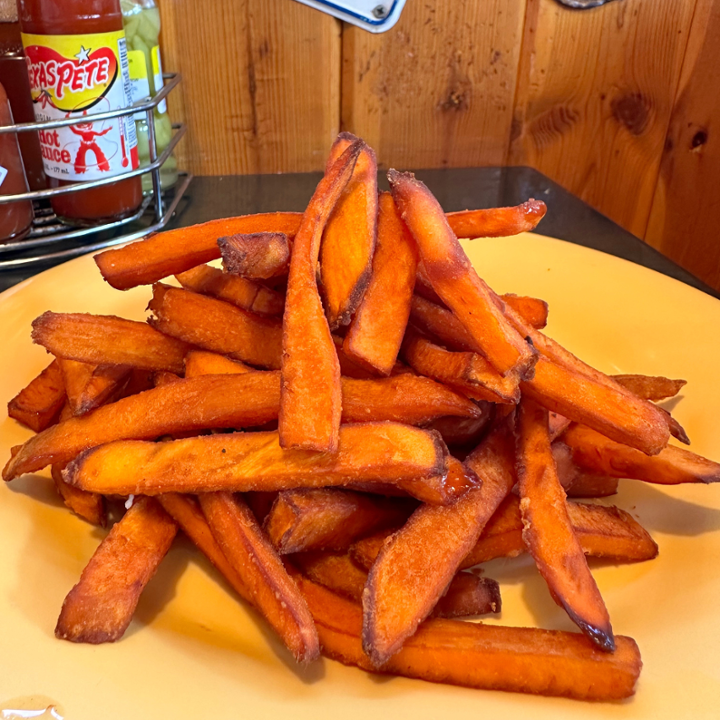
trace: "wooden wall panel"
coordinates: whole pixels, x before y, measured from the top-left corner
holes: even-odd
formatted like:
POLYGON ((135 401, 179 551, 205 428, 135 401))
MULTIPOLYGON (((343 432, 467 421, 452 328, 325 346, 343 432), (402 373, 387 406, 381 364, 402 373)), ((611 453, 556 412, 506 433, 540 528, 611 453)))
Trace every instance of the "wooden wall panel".
POLYGON ((543 172, 641 238, 645 233, 663 147, 696 0, 621 0, 590 10, 571 10, 552 0, 529 0, 518 83, 513 139, 509 159, 510 163, 530 165, 543 172))
POLYGON ((376 36, 347 25, 343 32, 342 127, 359 135, 374 147, 381 166, 422 167, 501 165, 505 159, 510 127, 524 12, 525 0, 437 0, 433 1, 411 0, 406 4, 398 24, 388 32, 376 36))
POLYGON ((243 174, 321 170, 331 143, 339 128, 340 88, 340 22, 292 0, 160 0, 164 65, 183 74, 182 94, 172 98, 170 107, 174 119, 184 119, 189 127, 188 137, 180 145, 180 158, 182 165, 199 175, 243 174))
POLYGON ((697 7, 661 165, 660 172, 646 236, 646 241, 716 289, 720 289, 720 131, 720 0, 699 0, 697 7))

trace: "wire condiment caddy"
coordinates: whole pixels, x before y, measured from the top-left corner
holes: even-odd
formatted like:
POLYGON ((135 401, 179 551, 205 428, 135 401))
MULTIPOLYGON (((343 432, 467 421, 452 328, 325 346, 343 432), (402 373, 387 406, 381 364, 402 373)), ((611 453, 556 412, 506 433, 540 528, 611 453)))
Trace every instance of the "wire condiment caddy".
MULTIPOLYGON (((0 195, 0 213, 3 204, 24 200, 33 200, 35 216, 31 232, 23 240, 0 243, 0 270, 28 268, 45 264, 52 264, 84 254, 138 239, 161 229, 169 222, 192 178, 190 173, 179 171, 177 183, 166 192, 162 191, 160 170, 186 132, 186 125, 172 123, 173 135, 168 144, 160 154, 157 150, 155 119, 155 110, 177 86, 181 80, 180 73, 164 73, 162 89, 150 99, 122 109, 91 115, 93 123, 114 118, 144 113, 147 120, 150 161, 147 165, 103 179, 78 182, 65 186, 10 195, 0 195), (49 199, 57 195, 72 193, 114 183, 148 173, 152 179, 152 192, 143 201, 139 209, 128 217, 92 227, 73 227, 58 221, 49 205, 49 199)), ((87 122, 89 118, 79 117, 42 122, 22 123, 0 127, 0 134, 44 131, 87 122)))

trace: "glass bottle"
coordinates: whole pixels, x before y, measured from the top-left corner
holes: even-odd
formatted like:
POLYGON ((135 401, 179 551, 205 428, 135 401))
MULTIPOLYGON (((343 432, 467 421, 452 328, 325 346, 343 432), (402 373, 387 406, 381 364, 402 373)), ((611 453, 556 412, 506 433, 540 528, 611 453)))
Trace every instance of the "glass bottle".
MULTIPOLYGON (((0 195, 13 195, 29 191, 21 157, 16 133, 0 134, 0 195)), ((0 242, 20 240, 29 232, 33 218, 32 202, 27 200, 0 204, 0 242)), ((0 83, 0 126, 13 125, 13 118, 8 98, 4 88, 0 83)))
MULTIPOLYGON (((15 0, 0 0, 0 75, 10 102, 12 113, 16 123, 27 123, 35 121, 27 70, 22 44, 15 0)), ((25 132, 17 135, 27 179, 32 191, 45 189, 47 185, 37 133, 25 132)))
MULTIPOLYGON (((133 103, 145 100, 158 92, 163 86, 159 41, 160 27, 160 15, 154 0, 121 0, 121 5, 128 49, 131 83, 131 95, 133 103)), ((163 100, 154 111, 154 122, 157 153, 161 154, 170 142, 172 135, 171 121, 167 112, 167 103, 163 100)), ((139 113, 135 116, 138 141, 138 149, 141 166, 150 164, 150 156, 146 113, 139 113)), ((177 164, 173 155, 162 165, 160 170, 161 187, 165 189, 173 185, 177 180, 177 164)), ((148 193, 152 191, 152 181, 151 174, 142 175, 143 192, 148 193)))
MULTIPOLYGON (((17 0, 24 49, 27 60, 36 121, 88 116, 88 120, 79 125, 39 132, 45 172, 52 187, 109 177, 139 167, 135 126, 131 116, 96 122, 89 120, 93 114, 124 108, 129 105, 127 58, 119 0, 17 0)), ((95 225, 129 216, 138 209, 142 201, 141 178, 134 177, 98 187, 53 197, 51 201, 54 210, 61 219, 78 225, 95 225)))

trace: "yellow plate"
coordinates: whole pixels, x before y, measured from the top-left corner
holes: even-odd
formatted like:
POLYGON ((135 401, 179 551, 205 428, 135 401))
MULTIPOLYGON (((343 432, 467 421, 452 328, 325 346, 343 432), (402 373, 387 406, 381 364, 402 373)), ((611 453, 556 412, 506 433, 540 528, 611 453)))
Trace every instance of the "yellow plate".
MULTIPOLYGON (((46 479, 30 475, 0 489, 0 708, 56 704, 70 720, 149 718, 250 718, 365 719, 369 717, 454 718, 578 718, 716 718, 720 686, 720 487, 692 486, 667 488, 623 481, 620 494, 611 500, 638 517, 660 544, 658 559, 630 567, 596 566, 595 575, 608 606, 616 633, 634 636, 640 647, 645 665, 634 700, 617 704, 594 704, 440 686, 413 680, 380 678, 327 661, 299 670, 265 628, 237 602, 219 577, 187 542, 178 541, 143 595, 127 635, 115 645, 83 646, 56 640, 52 631, 64 597, 74 584, 103 534, 62 509, 46 479)), ((720 461, 720 336, 720 302, 667 277, 607 255, 548 238, 530 235, 465 244, 479 272, 496 290, 546 298, 550 306, 549 333, 587 361, 608 372, 637 372, 686 378, 689 382, 673 412, 691 435, 694 450, 720 461)), ((29 340, 31 320, 45 310, 84 311, 143 319, 149 288, 118 293, 103 282, 91 258, 84 257, 48 271, 0 295, 0 336, 5 340, 0 360, 0 400, 5 403, 49 362, 46 353, 29 340)), ((503 596, 502 624, 574 629, 553 602, 531 563, 523 559, 490 563, 487 574, 501 581, 503 596)), ((28 438, 29 432, 6 418, 0 427, 0 455, 5 463, 11 446, 28 438)))

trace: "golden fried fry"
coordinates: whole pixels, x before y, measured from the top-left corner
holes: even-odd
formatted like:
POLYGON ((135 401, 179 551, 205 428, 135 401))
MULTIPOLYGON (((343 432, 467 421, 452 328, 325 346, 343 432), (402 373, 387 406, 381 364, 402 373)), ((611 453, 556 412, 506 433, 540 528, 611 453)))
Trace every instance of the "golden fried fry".
POLYGON ((55 632, 58 638, 79 642, 96 644, 115 641, 122 637, 130 622, 142 591, 154 574, 160 562, 169 549, 178 527, 153 498, 139 498, 105 538, 82 573, 80 580, 65 599, 55 632))
POLYGON ((153 296, 148 308, 156 315, 149 323, 162 333, 207 350, 228 356, 260 367, 279 368, 281 361, 282 330, 279 320, 261 316, 219 300, 186 290, 158 284, 153 287, 153 296))
POLYGON ((660 376, 630 375, 617 375, 611 376, 615 381, 634 394, 641 398, 652 401, 657 401, 676 396, 685 385, 687 381, 680 379, 675 380, 660 376))
POLYGON ((363 648, 375 667, 381 667, 416 630, 420 622, 426 618, 444 593, 464 558, 476 543, 484 526, 515 482, 514 473, 509 471, 508 428, 503 424, 490 435, 467 461, 468 467, 479 474, 482 466, 482 486, 469 490, 454 503, 446 506, 423 505, 415 511, 406 524, 385 543, 371 569, 363 596, 363 648))
POLYGON ((562 435, 562 441, 571 448, 574 462, 580 467, 590 471, 618 478, 631 478, 651 483, 669 485, 685 483, 712 483, 720 481, 720 464, 681 448, 669 445, 654 456, 648 456, 634 449, 613 441, 586 427, 579 425, 573 425, 562 435))
POLYGON ((510 372, 503 377, 479 354, 471 352, 448 351, 435 344, 412 329, 408 328, 403 341, 402 356, 417 373, 431 377, 452 387, 475 399, 501 403, 516 404, 520 397, 520 388, 519 379, 516 373, 510 372))
POLYGON ((399 217, 391 195, 387 193, 381 193, 379 201, 377 248, 372 264, 372 273, 367 290, 345 339, 343 348, 350 357, 384 375, 389 375, 395 364, 408 320, 413 292, 418 255, 414 240, 399 217))
POLYGON ((81 453, 66 469, 65 480, 78 487, 108 494, 158 494, 166 492, 189 492, 279 490, 295 487, 341 486, 355 482, 396 484, 419 499, 437 504, 448 502, 454 495, 446 480, 447 464, 446 448, 436 434, 396 423, 369 423, 343 426, 340 431, 340 442, 337 454, 323 454, 302 450, 282 450, 277 432, 236 433, 191 438, 163 443, 132 441, 116 441, 81 453))
POLYGON ((277 316, 282 314, 284 307, 284 296, 264 286, 247 279, 223 272, 219 269, 206 265, 200 265, 175 276, 182 286, 189 290, 225 301, 240 308, 263 315, 277 316))
POLYGON ((455 235, 460 238, 505 237, 533 230, 546 214, 547 208, 544 202, 531 199, 517 206, 486 209, 471 210, 449 213, 447 219, 455 235))
MULTIPOLYGON (((469 687, 550 695, 586 700, 613 700, 626 698, 633 695, 642 664, 636 643, 630 638, 617 636, 615 654, 602 653, 582 634, 526 628, 501 627, 452 620, 432 619, 423 623, 414 636, 408 639, 403 648, 381 668, 380 672, 469 687)), ((324 655, 348 665, 355 665, 367 671, 378 671, 363 652, 361 642, 362 616, 361 607, 298 575, 297 582, 313 614, 324 655)))
POLYGON ((254 370, 240 361, 231 359, 223 355, 207 351, 196 350, 192 350, 185 356, 185 377, 188 378, 204 375, 221 374, 245 374, 254 370))
POLYGON ((126 365, 149 370, 166 370, 177 373, 183 373, 183 357, 189 348, 187 344, 158 332, 144 323, 110 316, 101 316, 86 314, 60 314, 47 311, 33 322, 33 342, 43 346, 55 356, 92 364, 126 365))
POLYGON ((66 400, 63 375, 57 359, 48 366, 14 397, 8 403, 8 416, 16 420, 37 433, 41 432, 56 422, 66 400))
POLYGON ((264 528, 269 538, 279 553, 285 554, 316 550, 345 550, 359 537, 373 533, 383 528, 396 526, 404 522, 412 511, 414 505, 401 500, 389 499, 332 488, 281 491, 264 521, 264 528))
POLYGON ((636 448, 648 454, 657 454, 666 445, 669 435, 668 426, 659 409, 624 392, 618 392, 615 387, 541 357, 535 367, 535 375, 532 379, 520 382, 523 394, 534 400, 550 411, 554 411, 572 420, 588 425, 609 438, 636 448))
POLYGON ((65 505, 80 517, 94 525, 105 527, 107 518, 104 496, 97 493, 89 492, 67 485, 62 476, 63 464, 54 464, 51 470, 52 478, 56 488, 65 505))
POLYGON ((518 421, 518 486, 520 497, 520 508, 523 524, 523 541, 528 548, 556 603, 565 609, 570 617, 600 649, 610 652, 615 651, 615 643, 608 613, 588 566, 581 546, 574 532, 565 501, 565 494, 559 481, 551 449, 547 421, 547 411, 528 399, 523 399, 519 406, 518 421))
POLYGON ((226 558, 241 578, 250 595, 255 606, 279 635, 298 662, 308 662, 317 658, 320 652, 318 637, 311 614, 294 581, 288 575, 281 560, 261 530, 251 511, 243 501, 227 492, 210 492, 199 497, 200 504, 215 539, 226 558))
POLYGON ((396 205, 418 244, 424 268, 435 290, 464 326, 476 345, 496 371, 503 375, 512 370, 522 376, 531 370, 535 359, 533 350, 509 323, 495 303, 492 292, 478 276, 449 226, 437 201, 423 184, 409 174, 390 170, 388 176, 396 205))
POLYGON ((227 272, 240 277, 267 280, 287 274, 290 260, 290 244, 287 234, 263 232, 264 233, 238 234, 218 239, 217 243, 223 260, 223 264, 227 272))
MULTIPOLYGON (((329 325, 333 329, 349 324, 364 295, 370 281, 376 241, 378 216, 377 165, 374 151, 363 143, 352 174, 329 219, 324 230, 320 250, 320 267, 322 292, 329 325)), ((354 135, 344 132, 339 134, 331 149, 326 168, 327 172, 346 149, 359 140, 354 135)))
POLYGON ((340 368, 334 344, 318 292, 316 272, 321 238, 327 222, 350 178, 364 143, 357 141, 349 146, 330 167, 319 184, 304 215, 295 240, 290 267, 282 332, 282 378, 279 429, 281 446, 285 448, 307 449, 331 453, 337 450, 341 410, 340 368))
POLYGON ((114 288, 124 290, 143 284, 150 284, 220 257, 218 238, 236 234, 263 232, 275 232, 284 233, 291 237, 297 232, 301 217, 300 213, 263 213, 216 220, 188 227, 158 233, 138 242, 119 248, 113 248, 97 254, 94 258, 104 279, 114 288))

